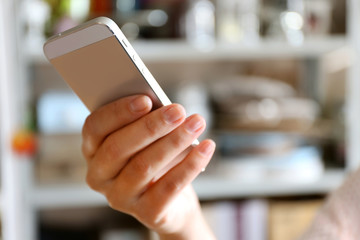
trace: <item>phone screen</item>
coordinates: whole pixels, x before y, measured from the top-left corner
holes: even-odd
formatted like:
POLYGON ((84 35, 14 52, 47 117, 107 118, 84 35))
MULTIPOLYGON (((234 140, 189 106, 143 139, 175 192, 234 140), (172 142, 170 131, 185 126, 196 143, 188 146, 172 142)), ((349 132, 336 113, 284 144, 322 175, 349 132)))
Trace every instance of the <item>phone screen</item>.
POLYGON ((162 105, 158 98, 152 90, 142 74, 135 65, 132 58, 128 54, 123 47, 118 41, 117 36, 112 36, 54 58, 50 59, 50 61, 64 79, 79 97, 90 111, 94 110, 121 97, 137 94, 146 94, 153 100, 154 108, 158 108, 162 105))

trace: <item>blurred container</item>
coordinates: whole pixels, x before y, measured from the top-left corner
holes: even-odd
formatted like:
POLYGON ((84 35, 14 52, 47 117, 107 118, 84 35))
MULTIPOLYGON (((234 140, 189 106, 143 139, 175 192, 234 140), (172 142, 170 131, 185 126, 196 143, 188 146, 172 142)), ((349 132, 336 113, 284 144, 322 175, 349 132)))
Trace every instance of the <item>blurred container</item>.
POLYGON ((280 132, 251 132, 241 131, 239 132, 226 132, 218 134, 217 138, 218 144, 218 148, 221 155, 225 157, 236 157, 254 155, 261 155, 274 156, 283 154, 283 153, 291 151, 296 148, 305 141, 302 137, 280 132))
POLYGON ((37 112, 38 128, 41 134, 52 134, 75 133, 81 133, 82 126, 86 118, 89 114, 89 112, 80 100, 76 95, 70 92, 51 91, 46 93, 41 96, 38 102, 37 107, 37 112))
POLYGON ((82 155, 81 148, 82 139, 80 134, 63 134, 47 135, 42 134, 38 135, 39 147, 37 157, 35 173, 36 171, 36 179, 39 183, 43 183, 47 184, 52 183, 83 183, 85 180, 87 168, 86 161, 82 155))
POLYGON ((304 28, 305 32, 308 36, 324 36, 329 34, 331 23, 331 16, 333 8, 332 1, 328 0, 304 0, 305 8, 305 24, 304 28))
POLYGON ((211 83, 211 96, 213 100, 217 117, 216 121, 217 127, 226 129, 230 128, 254 130, 281 130, 306 131, 312 126, 319 115, 320 111, 318 104, 314 101, 310 99, 296 97, 294 89, 286 83, 268 78, 243 76, 239 77, 236 76, 211 83))
POLYGON ((114 19, 119 25, 126 36, 131 39, 142 38, 148 39, 171 38, 179 38, 181 35, 181 18, 184 14, 186 7, 186 1, 172 0, 165 1, 157 0, 153 0, 149 1, 145 0, 116 0, 116 6, 114 14, 114 19))
POLYGON ((218 19, 217 24, 218 30, 219 40, 226 42, 230 42, 235 43, 240 42, 244 44, 255 44, 259 42, 260 36, 259 32, 260 26, 258 14, 259 6, 259 2, 256 0, 251 1, 245 0, 223 0, 217 2, 218 14, 218 19))
POLYGON ((287 151, 280 155, 273 156, 266 154, 251 155, 238 157, 224 158, 219 162, 216 168, 219 174, 228 178, 246 182, 260 182, 258 183, 270 182, 307 183, 314 182, 320 178, 325 170, 319 150, 316 147, 304 146, 296 148, 291 151, 287 151))
POLYGON ((214 48, 215 44, 215 7, 211 1, 207 0, 191 0, 186 16, 185 33, 187 40, 193 45, 197 48, 203 51, 210 51, 214 48))

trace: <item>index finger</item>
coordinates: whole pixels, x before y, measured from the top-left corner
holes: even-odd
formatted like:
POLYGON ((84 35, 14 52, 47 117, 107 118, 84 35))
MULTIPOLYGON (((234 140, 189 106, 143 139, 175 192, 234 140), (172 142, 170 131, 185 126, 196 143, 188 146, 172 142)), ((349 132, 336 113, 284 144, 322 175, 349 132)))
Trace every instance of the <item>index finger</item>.
POLYGON ((83 127, 82 134, 83 138, 82 149, 84 155, 87 159, 92 158, 99 147, 106 137, 113 132, 131 123, 151 111, 152 107, 152 101, 148 96, 142 95, 136 95, 134 96, 126 97, 106 105, 93 112, 86 120, 83 127))

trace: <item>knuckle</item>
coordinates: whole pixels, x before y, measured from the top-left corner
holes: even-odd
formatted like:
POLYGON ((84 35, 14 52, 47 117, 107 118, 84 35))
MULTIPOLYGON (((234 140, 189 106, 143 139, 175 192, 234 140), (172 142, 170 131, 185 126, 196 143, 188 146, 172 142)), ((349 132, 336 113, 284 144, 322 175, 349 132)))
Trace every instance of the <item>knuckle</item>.
POLYGON ((201 161, 189 160, 191 161, 187 161, 186 165, 186 169, 190 172, 195 172, 199 170, 200 169, 202 169, 201 161))
POLYGON ((94 119, 93 114, 90 114, 85 120, 82 130, 82 134, 84 138, 88 136, 91 136, 93 134, 94 130, 94 119))
POLYGON ((169 139, 170 143, 173 148, 179 148, 183 147, 186 142, 185 140, 184 142, 185 139, 183 135, 178 135, 174 136, 169 139))
POLYGON ((88 171, 86 177, 86 182, 89 187, 93 190, 98 191, 98 183, 96 179, 95 179, 93 174, 90 173, 90 171, 88 171))
POLYGON ((90 158, 90 151, 88 145, 88 143, 85 143, 85 142, 84 138, 82 142, 81 149, 82 155, 87 159, 85 160, 89 160, 90 158))
POLYGON ((96 148, 94 141, 94 128, 93 126, 94 124, 91 116, 89 116, 85 121, 82 131, 82 141, 81 150, 83 155, 88 159, 91 157, 96 148))
POLYGON ((146 117, 145 120, 145 128, 146 134, 150 137, 155 137, 159 131, 160 129, 160 127, 154 119, 150 117, 146 117))
POLYGON ((164 224, 165 220, 164 219, 161 215, 159 209, 155 207, 155 208, 150 206, 145 208, 142 206, 138 207, 132 207, 133 211, 133 215, 142 222, 146 223, 148 226, 154 229, 157 229, 164 224))
POLYGON ((168 182, 164 183, 163 190, 164 193, 169 194, 177 192, 181 189, 181 187, 179 183, 175 181, 166 181, 168 182))
POLYGON ((89 168, 86 177, 86 181, 89 186, 95 190, 99 190, 102 185, 107 181, 111 179, 111 176, 109 176, 108 169, 96 160, 94 160, 94 161, 89 168))
POLYGON ((118 209, 119 207, 118 199, 118 195, 117 194, 115 195, 114 191, 110 190, 112 191, 108 191, 105 195, 106 198, 109 206, 110 207, 113 209, 118 209))
POLYGON ((144 178, 150 175, 152 171, 152 167, 145 158, 141 156, 137 156, 136 158, 132 159, 131 170, 131 172, 135 174, 140 178, 144 178))
POLYGON ((110 161, 110 162, 114 160, 114 159, 118 159, 120 155, 121 151, 120 147, 118 145, 113 136, 109 136, 106 140, 104 144, 104 150, 106 158, 106 160, 110 161))
POLYGON ((93 158, 97 148, 95 145, 95 143, 89 139, 84 139, 82 140, 81 149, 82 155, 84 156, 87 161, 88 161, 92 158, 93 158))
POLYGON ((109 207, 118 211, 120 211, 128 213, 129 211, 128 205, 125 197, 124 199, 117 189, 115 189, 116 184, 108 191, 104 194, 107 200, 109 207))

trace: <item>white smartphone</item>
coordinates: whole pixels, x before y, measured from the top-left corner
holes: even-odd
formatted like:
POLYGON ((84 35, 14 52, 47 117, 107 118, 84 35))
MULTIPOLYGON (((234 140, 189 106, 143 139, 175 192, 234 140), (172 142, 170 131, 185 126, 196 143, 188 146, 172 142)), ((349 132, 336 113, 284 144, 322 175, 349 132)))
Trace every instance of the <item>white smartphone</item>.
MULTIPOLYGON (((99 17, 50 38, 44 45, 44 53, 47 58, 70 87, 78 96, 91 112, 104 105, 123 97, 138 94, 145 94, 151 98, 153 102, 153 109, 163 106, 171 104, 171 102, 131 45, 115 22, 108 18, 104 17, 99 17)), ((199 142, 195 140, 192 145, 197 145, 199 142)))
POLYGON ((165 105, 171 104, 171 102, 138 55, 115 22, 108 18, 104 17, 99 17, 50 38, 44 45, 44 51, 45 55, 58 72, 91 112, 104 105, 122 97, 138 94, 147 94, 152 100, 155 108, 165 105))

